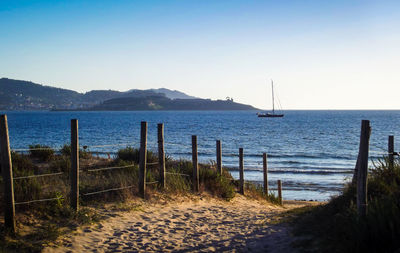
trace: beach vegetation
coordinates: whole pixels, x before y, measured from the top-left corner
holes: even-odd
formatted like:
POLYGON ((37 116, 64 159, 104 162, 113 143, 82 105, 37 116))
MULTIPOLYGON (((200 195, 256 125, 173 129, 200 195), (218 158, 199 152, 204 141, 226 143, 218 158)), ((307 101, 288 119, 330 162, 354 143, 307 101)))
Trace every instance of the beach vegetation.
MULTIPOLYGON (((87 224, 96 221, 99 217, 94 207, 105 204, 113 204, 118 209, 141 210, 137 203, 133 206, 125 204, 138 197, 139 167, 139 150, 131 147, 127 147, 119 150, 113 159, 92 156, 90 152, 85 150, 80 150, 80 185, 80 210, 76 213, 70 206, 70 186, 69 177, 71 166, 71 146, 66 144, 57 153, 43 145, 33 145, 29 154, 11 152, 12 159, 14 182, 14 192, 16 205, 17 223, 19 227, 35 227, 32 231, 10 237, 0 227, 0 233, 3 237, 0 241, 0 247, 10 251, 39 251, 60 235, 72 230, 82 224, 87 224)), ((191 161, 181 159, 176 161, 166 156, 166 187, 164 191, 158 192, 160 178, 157 154, 148 151, 146 180, 149 184, 147 186, 147 195, 150 200, 153 196, 169 199, 175 194, 192 195, 192 180, 193 166, 191 161)), ((218 174, 215 163, 199 164, 200 195, 204 193, 228 201, 233 198, 238 190, 237 181, 233 179, 228 170, 224 167, 222 175, 218 174)), ((248 186, 248 197, 257 196, 264 196, 256 186, 248 186)), ((3 209, 3 200, 0 205, 3 209)))
POLYGON ((387 158, 383 158, 375 162, 368 175, 368 197, 367 215, 364 217, 358 215, 356 203, 356 186, 350 183, 345 187, 342 194, 333 198, 325 205, 303 208, 299 215, 295 215, 293 222, 295 226, 294 234, 301 235, 307 239, 297 242, 304 249, 312 249, 327 252, 396 252, 400 249, 400 166, 398 158, 395 162, 393 168, 389 168, 387 158))
POLYGON ((54 157, 55 151, 51 147, 44 145, 37 144, 33 145, 30 145, 29 148, 29 152, 31 156, 31 157, 39 159, 41 161, 45 162, 50 160, 54 157))
POLYGON ((209 191, 212 195, 228 200, 232 199, 235 195, 236 189, 232 183, 233 177, 227 177, 225 172, 223 175, 219 175, 215 168, 209 165, 203 165, 199 171, 200 186, 209 191))
MULTIPOLYGON (((140 151, 139 149, 128 146, 128 147, 121 149, 119 149, 117 153, 117 157, 115 157, 119 160, 128 161, 136 162, 134 163, 139 164, 140 155, 140 151)), ((158 156, 153 152, 149 150, 147 150, 147 162, 150 163, 157 162, 158 160, 158 156)))
MULTIPOLYGON (((72 156, 71 155, 71 145, 69 144, 64 144, 62 148, 59 150, 62 155, 68 157, 72 156)), ((91 153, 86 150, 87 149, 81 149, 80 147, 79 153, 79 157, 82 158, 86 159, 91 157, 91 153)))

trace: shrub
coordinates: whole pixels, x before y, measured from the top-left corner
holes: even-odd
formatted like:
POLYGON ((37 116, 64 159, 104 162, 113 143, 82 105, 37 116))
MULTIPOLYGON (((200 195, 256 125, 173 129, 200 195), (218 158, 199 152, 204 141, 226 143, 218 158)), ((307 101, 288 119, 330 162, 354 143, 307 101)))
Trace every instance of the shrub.
POLYGON ((62 148, 60 149, 60 153, 65 156, 70 156, 71 154, 71 145, 67 144, 64 144, 62 148))
MULTIPOLYGON (((126 161, 130 161, 134 162, 138 164, 139 163, 140 155, 140 150, 132 147, 125 147, 127 148, 120 149, 118 150, 117 155, 117 159, 120 160, 126 161)), ((147 150, 147 162, 157 162, 158 160, 158 156, 154 153, 151 151, 147 150)))
POLYGON ((48 146, 37 144, 35 145, 30 145, 29 147, 30 151, 29 151, 31 156, 35 158, 37 158, 42 161, 47 161, 51 160, 54 156, 55 153, 53 149, 48 146))
POLYGON ((132 147, 125 147, 127 148, 120 149, 118 150, 117 155, 117 159, 125 161, 132 161, 138 163, 139 163, 139 150, 132 147))
POLYGON ((42 192, 42 186, 39 181, 35 178, 30 178, 26 179, 23 179, 15 180, 14 185, 14 189, 15 201, 18 202, 39 199, 42 192))
POLYGON ((295 220, 296 224, 296 233, 304 235, 304 233, 310 234, 316 238, 316 243, 320 250, 327 252, 394 252, 400 248, 400 212, 400 168, 398 160, 393 169, 389 168, 385 159, 377 161, 368 176, 368 204, 366 217, 361 217, 357 214, 356 201, 356 186, 349 183, 341 195, 332 199, 328 204, 314 208, 309 212, 299 217, 295 220))
MULTIPOLYGON (((71 156, 71 145, 69 144, 64 144, 62 148, 60 149, 60 153, 64 156, 71 156)), ((91 155, 88 151, 80 149, 79 152, 79 157, 84 159, 92 157, 91 156, 91 155)))
POLYGON ((11 152, 12 163, 13 171, 13 176, 15 177, 32 175, 38 172, 38 167, 35 165, 33 163, 29 157, 25 155, 14 152, 11 152))
POLYGON ((203 167, 199 170, 199 174, 200 184, 204 185, 205 189, 207 190, 214 195, 225 199, 228 200, 232 199, 235 195, 235 188, 230 179, 222 176, 218 174, 216 170, 215 170, 209 166, 200 166, 203 167))
POLYGON ((53 172, 69 172, 71 167, 71 162, 69 158, 67 157, 60 157, 62 158, 53 161, 50 165, 50 170, 53 172))

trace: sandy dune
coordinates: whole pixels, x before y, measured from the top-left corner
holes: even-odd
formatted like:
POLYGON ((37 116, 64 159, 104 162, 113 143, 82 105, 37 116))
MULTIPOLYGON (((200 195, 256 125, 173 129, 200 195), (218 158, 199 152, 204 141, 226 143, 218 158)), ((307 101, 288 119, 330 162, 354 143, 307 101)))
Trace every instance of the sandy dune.
POLYGON ((43 252, 214 252, 295 252, 290 246, 291 238, 288 233, 288 229, 283 225, 271 225, 270 222, 281 212, 287 210, 289 204, 284 208, 271 205, 263 201, 252 200, 238 195, 231 202, 227 202, 210 198, 201 198, 194 200, 172 201, 165 205, 156 204, 146 205, 143 209, 129 212, 109 213, 112 217, 90 227, 79 229, 77 233, 67 236, 64 240, 64 245, 57 248, 46 248, 43 252))

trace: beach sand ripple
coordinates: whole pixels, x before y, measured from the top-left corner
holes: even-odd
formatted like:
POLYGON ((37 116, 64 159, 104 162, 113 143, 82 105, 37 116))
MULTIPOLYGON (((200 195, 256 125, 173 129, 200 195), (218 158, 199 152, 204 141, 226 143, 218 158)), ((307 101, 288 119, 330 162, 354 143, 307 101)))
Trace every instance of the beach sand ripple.
POLYGON ((165 205, 155 204, 146 206, 142 211, 122 212, 90 227, 82 228, 72 235, 67 236, 61 246, 56 248, 52 247, 45 248, 43 252, 170 252, 296 252, 290 245, 292 238, 286 225, 271 223, 277 215, 287 209, 269 204, 263 201, 252 200, 242 196, 237 196, 232 201, 228 202, 211 198, 201 198, 194 200, 173 201, 165 205))

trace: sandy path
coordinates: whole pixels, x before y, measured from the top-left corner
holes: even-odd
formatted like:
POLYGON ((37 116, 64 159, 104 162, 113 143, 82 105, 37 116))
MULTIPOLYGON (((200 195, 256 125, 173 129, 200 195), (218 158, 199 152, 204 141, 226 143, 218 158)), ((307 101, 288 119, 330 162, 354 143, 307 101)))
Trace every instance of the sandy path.
POLYGON ((295 252, 290 246, 291 238, 288 233, 288 229, 283 225, 270 225, 269 222, 281 212, 288 209, 253 200, 249 200, 242 196, 238 196, 230 202, 213 199, 185 200, 184 202, 174 201, 166 205, 146 205, 145 210, 121 213, 91 227, 79 229, 76 234, 68 236, 64 246, 57 248, 46 248, 43 252, 210 252, 214 251, 219 252, 295 252))

